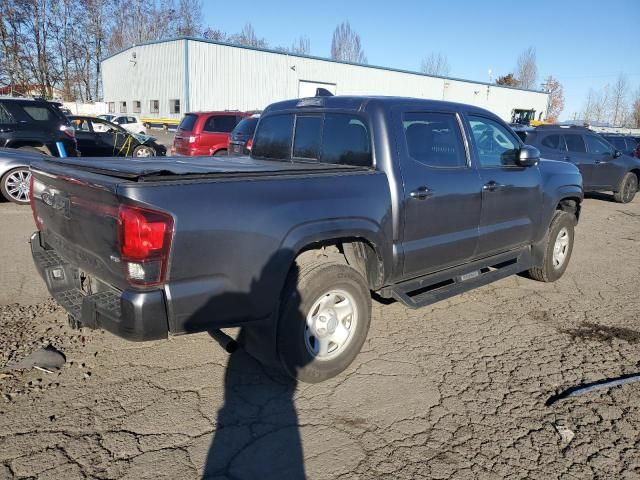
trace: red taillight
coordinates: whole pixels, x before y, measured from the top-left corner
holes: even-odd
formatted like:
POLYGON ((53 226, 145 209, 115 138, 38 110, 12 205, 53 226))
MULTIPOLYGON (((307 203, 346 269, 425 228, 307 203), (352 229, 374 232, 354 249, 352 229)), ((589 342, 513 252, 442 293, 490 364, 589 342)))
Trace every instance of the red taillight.
POLYGON ((73 139, 75 139, 75 129, 72 127, 64 125, 61 125, 60 128, 60 132, 61 130, 64 134, 73 139))
POLYGON ((160 284, 164 281, 168 257, 173 230, 173 218, 168 214, 149 209, 125 205, 121 205, 119 209, 120 247, 121 258, 123 262, 127 278, 130 283, 147 286, 160 284))
POLYGON ((253 138, 251 138, 247 141, 246 145, 246 149, 250 151, 252 150, 253 140, 253 138))
POLYGON ((40 232, 42 229, 42 223, 37 215, 35 206, 34 185, 34 178, 33 173, 31 173, 29 183, 29 200, 32 213, 36 227, 40 232))

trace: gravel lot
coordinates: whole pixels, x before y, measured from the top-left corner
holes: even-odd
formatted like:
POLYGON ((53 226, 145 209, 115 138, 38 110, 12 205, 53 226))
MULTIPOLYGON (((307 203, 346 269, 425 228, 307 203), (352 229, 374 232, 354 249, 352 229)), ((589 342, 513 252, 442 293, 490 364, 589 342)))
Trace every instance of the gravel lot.
POLYGON ((49 300, 31 264, 26 241, 33 228, 30 209, 0 203, 1 238, 0 367, 41 345, 52 344, 64 352, 68 361, 60 372, 14 371, 0 373, 0 478, 154 478, 298 478, 304 474, 312 479, 429 478, 640 478, 640 382, 545 404, 553 394, 583 383, 640 372, 639 276, 640 272, 640 198, 630 205, 615 204, 605 195, 586 200, 572 260, 565 276, 555 284, 542 284, 517 276, 417 311, 401 305, 374 303, 372 327, 363 352, 342 376, 318 385, 295 384, 261 366, 241 351, 228 356, 206 333, 143 344, 130 343, 99 331, 71 331, 63 311, 49 300), (562 424, 576 434, 571 442, 563 441, 557 429, 562 424))

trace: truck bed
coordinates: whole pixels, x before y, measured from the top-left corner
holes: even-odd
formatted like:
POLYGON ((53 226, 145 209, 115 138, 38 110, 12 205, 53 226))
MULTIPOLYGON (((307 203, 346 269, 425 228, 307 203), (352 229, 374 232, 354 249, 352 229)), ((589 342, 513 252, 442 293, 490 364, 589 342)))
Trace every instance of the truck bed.
POLYGON ((213 178, 221 176, 254 176, 313 172, 318 170, 327 171, 342 171, 365 170, 365 168, 346 165, 325 164, 316 162, 259 160, 244 156, 242 157, 191 157, 131 158, 106 157, 54 158, 46 159, 47 163, 133 181, 155 181, 172 180, 175 176, 194 178, 213 178))

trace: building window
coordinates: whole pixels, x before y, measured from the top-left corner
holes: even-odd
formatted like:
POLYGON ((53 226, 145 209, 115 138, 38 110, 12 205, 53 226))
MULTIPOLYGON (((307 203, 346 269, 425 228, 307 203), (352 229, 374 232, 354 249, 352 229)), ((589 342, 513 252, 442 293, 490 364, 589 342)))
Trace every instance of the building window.
POLYGON ((108 102, 108 112, 111 113, 115 113, 115 102, 108 102))
POLYGON ((122 101, 121 103, 120 101, 120 113, 127 113, 127 105, 126 101, 122 101))
POLYGON ((141 111, 141 102, 139 101, 134 101, 133 104, 133 113, 140 113, 141 111))
POLYGON ((175 114, 179 114, 181 110, 180 107, 180 100, 178 99, 171 99, 170 102, 170 113, 175 114))
POLYGON ((159 113, 159 100, 151 100, 150 103, 150 113, 159 113))

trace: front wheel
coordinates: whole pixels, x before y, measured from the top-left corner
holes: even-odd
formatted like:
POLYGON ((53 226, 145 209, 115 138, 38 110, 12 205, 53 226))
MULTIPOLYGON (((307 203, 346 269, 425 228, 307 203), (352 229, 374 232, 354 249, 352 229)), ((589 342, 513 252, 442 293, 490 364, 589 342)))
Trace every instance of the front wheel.
POLYGON ((634 198, 638 189, 638 177, 632 172, 626 173, 621 182, 618 191, 614 193, 614 197, 617 202, 622 203, 627 203, 631 202, 634 198))
POLYGON ((551 282, 555 281, 561 277, 567 268, 573 250, 575 218, 572 214, 562 211, 556 211, 550 225, 547 240, 543 262, 540 267, 535 267, 529 270, 529 274, 533 279, 544 282, 551 282))
POLYGON ((358 354, 366 338, 369 329, 371 313, 371 300, 368 287, 362 275, 350 266, 341 263, 323 262, 309 265, 296 266, 290 275, 284 292, 282 313, 279 320, 277 346, 280 359, 285 371, 293 377, 308 383, 317 383, 336 376, 349 366, 358 354))
POLYGON ((3 196, 8 200, 14 203, 23 205, 28 204, 30 199, 29 194, 29 186, 31 175, 28 167, 20 167, 11 170, 4 175, 1 180, 0 190, 3 196))
POLYGON ((156 156, 156 153, 154 149, 146 145, 139 145, 139 146, 135 148, 133 152, 133 156, 138 157, 149 157, 156 156))

